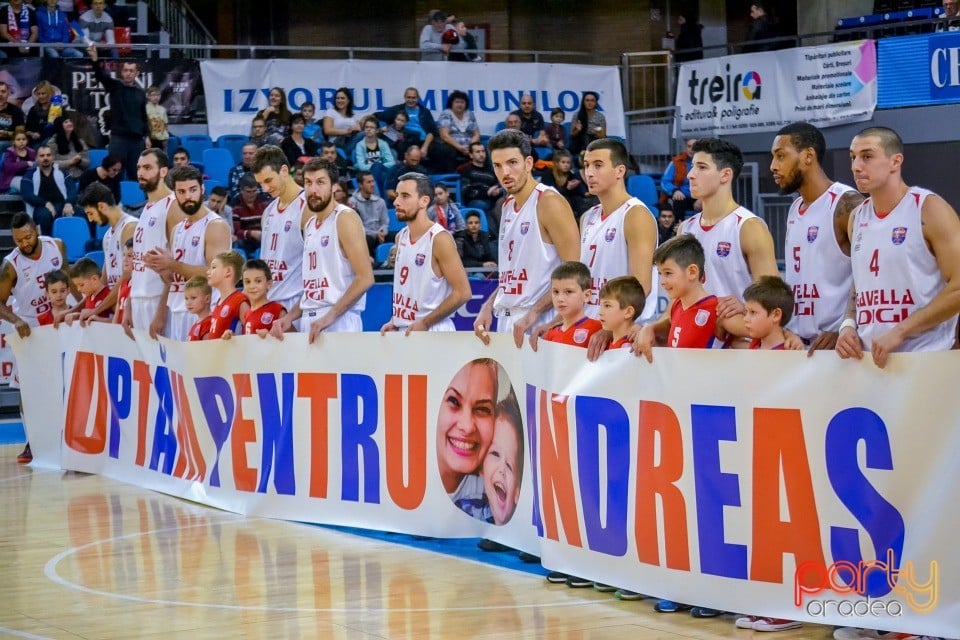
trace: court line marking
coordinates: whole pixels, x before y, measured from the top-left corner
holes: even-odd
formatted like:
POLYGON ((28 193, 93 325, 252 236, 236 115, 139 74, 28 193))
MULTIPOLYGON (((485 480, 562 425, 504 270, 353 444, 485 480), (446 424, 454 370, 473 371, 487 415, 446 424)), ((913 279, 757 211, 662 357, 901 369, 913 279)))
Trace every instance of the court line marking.
POLYGON ((29 640, 52 640, 50 637, 37 635, 26 632, 8 628, 6 627, 0 627, 0 634, 11 635, 16 637, 25 638, 29 640))
POLYGON ((55 555, 45 564, 44 575, 53 582, 63 587, 89 594, 140 603, 240 611, 264 611, 288 613, 392 613, 400 612, 417 613, 485 611, 532 609, 592 605, 603 605, 604 601, 588 600, 576 600, 552 603, 534 603, 514 605, 501 605, 458 607, 396 608, 312 608, 255 606, 205 603, 149 598, 94 589, 61 577, 57 571, 57 566, 61 561, 74 554, 99 545, 151 535, 181 531, 185 529, 215 525, 228 525, 243 522, 243 518, 228 520, 216 520, 183 526, 170 527, 128 534, 94 541, 67 549, 55 555))

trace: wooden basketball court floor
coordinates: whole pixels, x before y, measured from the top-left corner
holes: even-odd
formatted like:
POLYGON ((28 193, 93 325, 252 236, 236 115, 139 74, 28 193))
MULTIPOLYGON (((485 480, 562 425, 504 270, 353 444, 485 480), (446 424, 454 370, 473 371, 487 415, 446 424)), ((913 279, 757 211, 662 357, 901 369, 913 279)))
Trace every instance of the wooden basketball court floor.
POLYGON ((282 638, 446 640, 537 638, 578 640, 751 638, 759 636, 787 639, 832 637, 830 627, 810 625, 792 631, 770 634, 734 629, 732 616, 697 621, 686 614, 656 614, 652 608, 654 601, 622 602, 605 593, 547 584, 540 575, 368 537, 322 527, 235 515, 180 500, 98 476, 31 468, 15 464, 20 445, 0 446, 0 638, 282 638))

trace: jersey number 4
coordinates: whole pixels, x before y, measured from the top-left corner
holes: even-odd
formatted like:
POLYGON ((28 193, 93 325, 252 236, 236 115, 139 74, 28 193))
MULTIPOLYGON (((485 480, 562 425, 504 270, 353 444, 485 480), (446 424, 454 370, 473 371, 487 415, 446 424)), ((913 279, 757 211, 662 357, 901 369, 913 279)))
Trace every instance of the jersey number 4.
POLYGON ((879 277, 879 249, 875 249, 871 258, 869 265, 869 271, 874 274, 875 277, 879 277))

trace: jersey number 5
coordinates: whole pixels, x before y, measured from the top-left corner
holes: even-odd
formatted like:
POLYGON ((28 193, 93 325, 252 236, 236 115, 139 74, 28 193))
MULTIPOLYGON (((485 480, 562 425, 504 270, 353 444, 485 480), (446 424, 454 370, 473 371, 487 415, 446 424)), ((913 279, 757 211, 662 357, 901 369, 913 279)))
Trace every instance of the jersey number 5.
POLYGON ((794 263, 793 267, 795 272, 800 273, 800 246, 793 246, 793 255, 794 263))

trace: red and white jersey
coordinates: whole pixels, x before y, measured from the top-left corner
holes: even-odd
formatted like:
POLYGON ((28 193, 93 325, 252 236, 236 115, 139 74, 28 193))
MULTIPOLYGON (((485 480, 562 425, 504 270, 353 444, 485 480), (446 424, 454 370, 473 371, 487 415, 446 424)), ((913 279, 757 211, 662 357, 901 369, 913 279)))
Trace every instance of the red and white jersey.
POLYGON ((65 266, 62 254, 54 239, 40 235, 37 240, 40 245, 40 256, 35 259, 26 258, 17 247, 4 258, 16 269, 17 281, 11 292, 14 298, 13 311, 31 326, 39 326, 38 317, 53 307, 46 297, 45 274, 53 270, 63 269, 65 266))
MULTIPOLYGON (((110 294, 110 287, 104 286, 93 296, 88 296, 83 299, 84 309, 93 310, 110 294)), ((108 318, 112 317, 113 309, 107 309, 97 315, 103 318, 108 318)))
POLYGON ((246 315, 243 324, 243 334, 254 334, 259 330, 270 330, 275 320, 286 313, 286 309, 278 302, 267 302, 267 303, 255 309, 250 309, 246 315))
POLYGON ((794 292, 794 311, 788 328, 806 341, 812 340, 825 331, 837 331, 843 319, 852 281, 851 259, 841 251, 835 231, 834 219, 836 207, 842 196, 854 189, 836 181, 818 198, 804 210, 802 197, 795 200, 788 213, 785 240, 786 269, 785 280, 794 292))
POLYGON ((707 227, 702 226, 702 213, 698 213, 682 223, 678 231, 678 235, 688 233, 697 238, 703 246, 705 254, 704 287, 707 292, 718 297, 733 296, 742 301, 744 290, 754 281, 743 253, 740 238, 742 226, 747 220, 758 218, 754 214, 741 206, 723 218, 713 226, 707 227))
POLYGON ((209 339, 220 339, 227 330, 236 333, 240 333, 240 308, 244 303, 248 303, 247 295, 238 290, 231 293, 214 306, 209 317, 211 318, 209 333, 209 339))
MULTIPOLYGON (((749 346, 749 350, 763 350, 762 343, 762 339, 752 339, 749 346)), ((780 343, 768 349, 769 350, 785 350, 785 343, 780 343)))
POLYGON ((202 341, 210 332, 212 321, 212 317, 208 315, 194 323, 189 332, 188 341, 202 341))
POLYGON ((108 229, 103 237, 102 246, 104 253, 104 267, 107 278, 106 285, 112 289, 120 280, 122 275, 123 249, 122 239, 123 231, 128 224, 138 224, 138 219, 125 213, 117 223, 108 229))
POLYGON ((673 301, 670 311, 671 326, 667 341, 667 345, 672 348, 698 348, 705 349, 722 347, 722 342, 716 339, 717 313, 718 298, 712 294, 694 303, 688 308, 684 308, 679 298, 673 301))
POLYGON ((563 329, 562 325, 557 325, 548 330, 544 337, 545 340, 569 345, 577 347, 587 348, 591 337, 596 333, 602 329, 602 324, 598 320, 585 316, 566 329, 563 329))
POLYGON ((397 251, 394 274, 392 323, 398 327, 405 327, 426 316, 436 309, 452 293, 452 286, 442 277, 435 274, 433 267, 433 242, 440 233, 448 233, 439 223, 434 223, 416 242, 411 243, 409 227, 405 227, 396 236, 397 251))
POLYGON ((541 234, 537 209, 541 195, 546 191, 556 190, 538 183, 524 205, 517 212, 513 196, 507 196, 502 207, 499 246, 499 286, 494 305, 495 312, 521 308, 529 308, 550 291, 552 272, 561 262, 555 245, 545 243, 541 234))
MULTIPOLYGON (((349 208, 338 204, 329 216, 322 222, 315 216, 311 217, 304 228, 304 244, 302 264, 303 280, 303 292, 300 303, 301 309, 315 309, 334 305, 341 299, 356 276, 340 245, 337 224, 338 215, 349 208)), ((365 310, 365 293, 350 310, 360 312, 365 310)))
POLYGON ((270 267, 273 283, 268 292, 268 299, 273 300, 285 300, 300 296, 302 292, 302 267, 304 241, 301 226, 302 215, 307 202, 305 195, 302 191, 286 208, 281 208, 279 198, 274 199, 267 207, 262 216, 261 257, 270 267))
POLYGON ((608 350, 625 349, 631 349, 633 344, 628 335, 626 335, 618 339, 611 341, 607 348, 608 350))
POLYGON ((119 283, 118 295, 115 310, 115 319, 116 323, 122 323, 126 312, 125 306, 130 296, 131 288, 130 279, 129 277, 125 279, 122 279, 119 283))
MULTIPOLYGON (((624 225, 626 214, 632 207, 639 206, 641 215, 652 215, 644 204, 637 198, 631 197, 615 210, 607 215, 603 215, 602 205, 598 204, 583 214, 582 224, 580 261, 589 268, 592 276, 590 298, 584 308, 585 313, 592 318, 598 318, 600 307, 599 291, 611 279, 622 276, 630 275, 628 250, 624 225)), ((646 318, 655 315, 657 303, 657 296, 650 293, 658 291, 659 275, 655 265, 652 269, 652 284, 651 291, 646 291, 647 298, 642 312, 639 317, 646 318)))
POLYGON ((146 204, 139 218, 134 234, 133 261, 133 267, 131 279, 131 297, 152 297, 159 296, 163 293, 164 284, 159 275, 147 267, 143 260, 144 255, 153 249, 169 247, 169 240, 167 236, 167 217, 169 209, 175 201, 174 195, 170 194, 155 202, 146 204))
MULTIPOLYGON (((222 220, 221 216, 209 210, 206 215, 197 220, 184 219, 174 228, 171 244, 171 249, 176 260, 182 263, 193 266, 207 266, 205 250, 206 231, 211 223, 222 220)), ((186 278, 174 272, 171 283, 168 300, 169 310, 175 312, 185 312, 184 290, 186 283, 186 278)))
MULTIPOLYGON (((933 192, 917 187, 911 187, 892 211, 882 215, 875 211, 872 200, 868 198, 854 213, 852 260, 853 277, 856 295, 856 318, 859 334, 869 350, 875 338, 894 328, 896 324, 928 305, 946 284, 934 256, 923 238, 921 212, 924 200, 933 192)), ((957 321, 955 316, 920 335, 905 339, 897 351, 931 351, 952 349, 957 321)))

